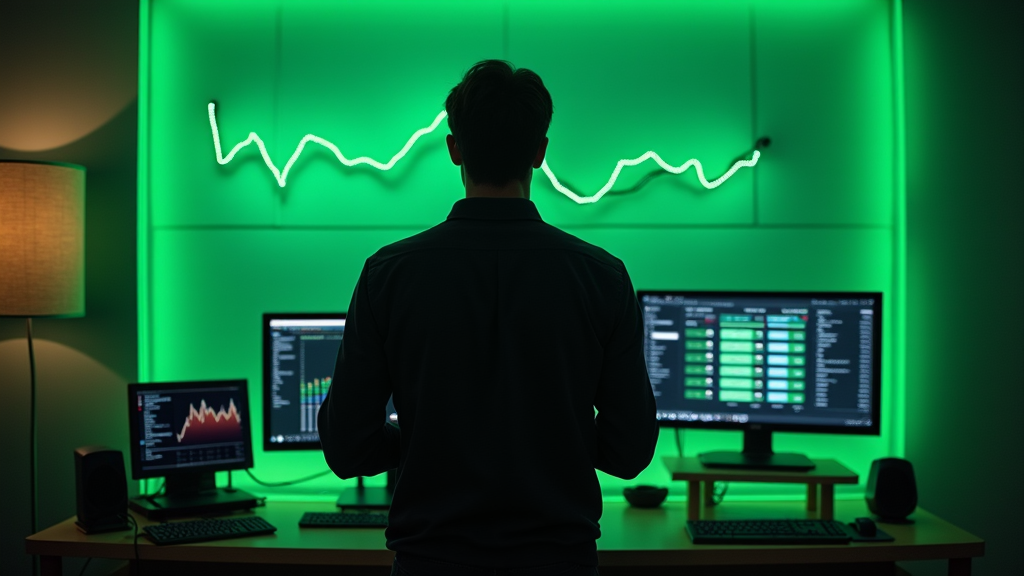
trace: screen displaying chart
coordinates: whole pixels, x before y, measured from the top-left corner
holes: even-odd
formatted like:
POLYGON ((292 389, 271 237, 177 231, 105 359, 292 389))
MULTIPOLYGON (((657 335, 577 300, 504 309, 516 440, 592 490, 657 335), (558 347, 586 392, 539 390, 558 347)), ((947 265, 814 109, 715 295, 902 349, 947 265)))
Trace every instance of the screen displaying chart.
POLYGON ((227 409, 223 404, 218 408, 208 405, 205 399, 200 400, 198 408, 191 402, 188 407, 188 415, 185 419, 179 432, 175 432, 175 437, 179 445, 185 446, 218 443, 227 440, 238 440, 242 434, 239 414, 233 398, 229 397, 227 409))
POLYGON ((299 314, 288 317, 281 315, 264 315, 264 333, 265 443, 278 447, 319 446, 317 415, 330 387, 337 357, 344 331, 345 319, 344 314, 299 314))
POLYGON ((211 467, 219 469, 242 468, 251 461, 246 381, 215 381, 206 382, 141 385, 133 385, 131 391, 133 402, 133 424, 137 437, 138 460, 141 470, 152 475, 164 475, 180 468, 211 467))
POLYGON ((795 426, 866 428, 877 426, 881 296, 874 293, 842 294, 818 293, 733 293, 639 292, 645 323, 645 349, 648 371, 656 398, 658 419, 664 422, 759 423, 795 426))
MULTIPOLYGON (((345 328, 346 316, 342 313, 304 313, 290 314, 268 313, 263 316, 264 363, 264 450, 291 450, 320 449, 318 422, 319 411, 332 383, 333 375, 345 328)), ((392 422, 397 422, 397 414, 390 399, 384 416, 392 422)))

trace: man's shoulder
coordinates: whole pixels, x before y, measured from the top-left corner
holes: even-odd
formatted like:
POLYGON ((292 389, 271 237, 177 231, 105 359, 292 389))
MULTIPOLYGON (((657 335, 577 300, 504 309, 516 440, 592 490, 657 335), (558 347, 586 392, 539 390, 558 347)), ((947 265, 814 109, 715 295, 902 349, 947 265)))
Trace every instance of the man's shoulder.
POLYGON ((372 268, 422 252, 452 250, 529 250, 566 252, 620 271, 625 271, 622 261, 604 249, 550 224, 539 220, 521 223, 514 238, 501 241, 478 238, 473 232, 452 221, 445 221, 423 231, 382 247, 369 258, 368 265, 372 268))
POLYGON ((436 244, 440 232, 445 223, 443 222, 430 228, 395 242, 386 245, 377 250, 368 260, 368 265, 372 267, 386 262, 395 258, 429 248, 436 244))
POLYGON ((538 235, 539 247, 547 249, 565 250, 613 268, 619 269, 623 268, 623 262, 603 248, 586 241, 557 227, 543 223, 544 229, 543 236, 538 235))

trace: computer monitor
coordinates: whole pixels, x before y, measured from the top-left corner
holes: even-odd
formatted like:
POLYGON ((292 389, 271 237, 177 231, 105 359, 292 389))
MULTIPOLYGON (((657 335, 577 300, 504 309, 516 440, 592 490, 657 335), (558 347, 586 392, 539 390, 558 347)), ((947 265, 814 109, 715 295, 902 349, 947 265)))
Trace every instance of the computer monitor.
POLYGON ((638 291, 644 318, 644 352, 657 406, 657 417, 661 426, 744 431, 743 452, 710 452, 699 455, 703 465, 744 468, 811 469, 814 465, 805 455, 773 453, 770 434, 774 431, 874 435, 880 434, 882 295, 876 292, 735 292, 713 291, 638 291))
POLYGON ((229 491, 217 490, 214 472, 251 468, 253 463, 247 383, 244 379, 128 384, 129 423, 131 447, 132 477, 137 480, 158 477, 165 477, 165 494, 134 499, 131 503, 133 508, 155 519, 172 516, 227 511, 255 506, 257 502, 252 495, 238 490, 229 491))
MULTIPOLYGON (((338 312, 328 313, 264 313, 262 324, 263 346, 263 418, 264 424, 263 443, 265 451, 302 450, 321 450, 317 420, 320 407, 330 386, 345 327, 346 314, 338 312)), ((356 491, 342 493, 337 504, 347 506, 389 506, 395 476, 388 474, 388 488, 381 490, 373 488, 362 488, 362 478, 356 491)), ((397 414, 390 399, 384 417, 397 423, 397 414)))
POLYGON ((294 450, 321 450, 316 417, 331 382, 345 326, 345 313, 306 313, 284 314, 268 313, 263 315, 263 443, 265 451, 294 450))

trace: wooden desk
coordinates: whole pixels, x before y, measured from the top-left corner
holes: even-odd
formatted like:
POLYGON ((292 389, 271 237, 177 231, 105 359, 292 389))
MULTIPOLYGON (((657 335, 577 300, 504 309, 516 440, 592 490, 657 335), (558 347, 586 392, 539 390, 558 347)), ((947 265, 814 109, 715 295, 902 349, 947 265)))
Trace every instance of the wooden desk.
MULTIPOLYGON (((896 561, 947 559, 951 576, 970 574, 971 558, 984 555, 984 541, 920 509, 913 515, 915 525, 879 525, 897 539, 892 543, 855 543, 847 545, 762 546, 717 546, 692 544, 684 530, 687 512, 683 502, 669 502, 657 509, 635 509, 622 502, 607 502, 601 524, 603 534, 598 543, 602 576, 645 574, 677 574, 684 565, 686 574, 751 574, 751 565, 765 565, 756 574, 901 574, 894 565, 896 561)), ((394 554, 386 548, 382 529, 299 529, 298 520, 304 511, 335 510, 333 503, 273 502, 254 511, 279 528, 275 535, 174 546, 155 546, 140 536, 137 549, 144 575, 224 573, 227 564, 239 564, 247 576, 295 573, 310 575, 337 573, 337 566, 346 566, 345 575, 388 574, 394 554)), ((100 557, 136 561, 131 531, 87 536, 75 529, 72 518, 26 538, 26 552, 42 556, 43 576, 61 574, 62 557, 100 557)), ((723 519, 750 518, 795 518, 814 517, 801 502, 733 502, 706 510, 705 517, 723 519)), ((836 502, 836 517, 845 521, 868 514, 863 500, 836 502)), ((150 523, 140 518, 141 526, 150 523)))

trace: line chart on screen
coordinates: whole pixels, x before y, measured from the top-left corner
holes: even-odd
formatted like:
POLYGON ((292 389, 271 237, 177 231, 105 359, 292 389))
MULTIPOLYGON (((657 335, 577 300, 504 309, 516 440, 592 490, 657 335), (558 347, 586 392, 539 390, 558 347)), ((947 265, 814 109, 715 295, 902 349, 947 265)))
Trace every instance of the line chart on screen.
POLYGON ((188 440, 192 443, 205 443, 213 441, 230 441, 241 437, 242 433, 240 422, 240 416, 233 399, 229 399, 229 404, 227 408, 222 405, 217 411, 203 399, 198 409, 193 404, 189 404, 189 410, 180 432, 174 432, 179 444, 188 440))
MULTIPOLYGON (((300 157, 307 144, 315 143, 329 150, 341 164, 347 167, 366 165, 381 171, 388 171, 404 158, 421 138, 435 131, 447 115, 445 111, 438 113, 431 123, 415 131, 397 153, 385 162, 365 156, 347 158, 333 142, 310 133, 302 138, 282 169, 278 167, 271 158, 264 141, 256 132, 250 132, 246 139, 234 145, 227 154, 223 153, 219 126, 216 115, 216 103, 211 101, 208 105, 208 116, 217 162, 221 165, 228 165, 239 152, 251 145, 255 145, 280 187, 286 187, 288 175, 300 157)), ((733 162, 721 176, 708 181, 700 160, 692 158, 678 166, 668 163, 657 152, 650 150, 635 158, 618 160, 606 183, 597 191, 589 195, 571 190, 558 179, 550 167, 546 157, 540 167, 549 180, 554 189, 578 204, 595 204, 608 193, 613 192, 613 188, 624 168, 637 166, 649 161, 654 162, 663 173, 679 175, 693 168, 699 182, 707 190, 718 188, 742 168, 752 168, 757 165, 761 155, 761 149, 768 145, 769 138, 759 138, 751 150, 733 162)))

